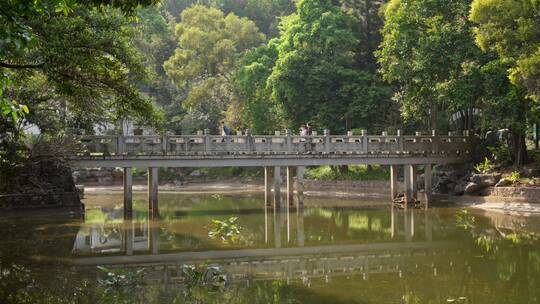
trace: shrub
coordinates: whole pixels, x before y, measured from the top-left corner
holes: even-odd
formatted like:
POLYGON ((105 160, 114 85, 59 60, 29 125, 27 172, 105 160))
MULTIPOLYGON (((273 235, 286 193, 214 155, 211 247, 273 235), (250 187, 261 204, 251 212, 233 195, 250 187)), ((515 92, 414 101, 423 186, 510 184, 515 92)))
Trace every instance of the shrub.
POLYGON ((504 145, 500 145, 498 146, 489 146, 488 149, 493 156, 494 161, 498 163, 503 165, 507 165, 512 163, 512 154, 511 150, 508 146, 504 145))
POLYGON ((520 173, 516 171, 513 171, 507 178, 510 182, 515 183, 516 183, 520 181, 520 173))
POLYGON ((334 166, 320 166, 306 169, 306 179, 329 181, 340 180, 389 180, 389 170, 387 167, 375 165, 368 169, 368 165, 349 165, 347 172, 341 172, 334 166))
POLYGON ((479 173, 489 173, 493 171, 493 165, 491 161, 486 157, 484 160, 485 161, 478 164, 474 166, 475 170, 479 173))

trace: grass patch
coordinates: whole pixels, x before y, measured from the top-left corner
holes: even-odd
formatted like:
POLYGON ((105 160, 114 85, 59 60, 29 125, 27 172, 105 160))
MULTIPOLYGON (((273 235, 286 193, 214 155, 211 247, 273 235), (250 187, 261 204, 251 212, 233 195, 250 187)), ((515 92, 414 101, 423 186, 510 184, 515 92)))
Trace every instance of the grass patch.
POLYGON ((389 180, 389 169, 387 166, 373 165, 370 170, 367 165, 349 165, 346 172, 342 173, 337 166, 323 166, 307 168, 305 175, 307 179, 328 181, 341 180, 389 180))

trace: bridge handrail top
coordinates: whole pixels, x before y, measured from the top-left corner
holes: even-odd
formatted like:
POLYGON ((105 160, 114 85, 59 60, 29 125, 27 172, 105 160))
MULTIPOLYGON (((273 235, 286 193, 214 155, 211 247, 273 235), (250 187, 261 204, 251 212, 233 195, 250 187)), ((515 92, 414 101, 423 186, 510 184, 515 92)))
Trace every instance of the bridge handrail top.
MULTIPOLYGON (((300 135, 296 134, 286 135, 264 135, 252 134, 249 136, 256 138, 284 138, 288 136, 296 138, 322 138, 326 137, 335 138, 360 138, 364 137, 373 138, 428 138, 438 137, 443 138, 467 138, 470 136, 462 135, 445 135, 441 134, 433 135, 429 134, 419 135, 375 135, 377 134, 369 135, 352 135, 342 134, 324 135, 320 134, 314 135, 300 135)), ((202 138, 207 136, 213 138, 240 138, 247 137, 247 135, 218 135, 214 134, 208 135, 203 135, 194 134, 190 135, 75 135, 75 137, 82 138, 116 138, 120 137, 127 138, 160 138, 164 137, 171 138, 202 138)))

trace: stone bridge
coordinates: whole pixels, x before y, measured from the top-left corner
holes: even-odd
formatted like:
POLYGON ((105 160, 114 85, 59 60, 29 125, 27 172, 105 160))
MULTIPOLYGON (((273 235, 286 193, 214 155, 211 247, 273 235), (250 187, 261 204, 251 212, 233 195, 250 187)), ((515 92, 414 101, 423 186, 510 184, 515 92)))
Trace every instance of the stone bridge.
POLYGON ((416 180, 419 166, 425 174, 425 207, 430 200, 431 178, 431 168, 433 164, 444 164, 462 162, 470 157, 470 138, 467 131, 462 134, 437 135, 434 131, 429 134, 417 132, 413 135, 404 135, 400 130, 394 136, 384 132, 380 135, 368 135, 364 130, 360 136, 349 132, 345 135, 331 135, 327 129, 323 135, 299 136, 286 131, 284 135, 277 131, 274 135, 252 135, 249 131, 232 136, 211 136, 207 130, 194 135, 136 136, 79 136, 80 148, 71 158, 73 167, 124 167, 124 202, 128 215, 132 204, 132 167, 148 168, 149 209, 157 209, 158 177, 158 167, 200 167, 261 166, 265 168, 265 203, 270 207, 273 193, 274 208, 280 206, 281 167, 286 167, 287 204, 292 206, 294 201, 293 190, 294 177, 296 173, 298 204, 302 202, 304 166, 333 165, 366 164, 390 165, 391 169, 392 198, 397 197, 397 166, 404 166, 406 203, 417 199, 416 180))

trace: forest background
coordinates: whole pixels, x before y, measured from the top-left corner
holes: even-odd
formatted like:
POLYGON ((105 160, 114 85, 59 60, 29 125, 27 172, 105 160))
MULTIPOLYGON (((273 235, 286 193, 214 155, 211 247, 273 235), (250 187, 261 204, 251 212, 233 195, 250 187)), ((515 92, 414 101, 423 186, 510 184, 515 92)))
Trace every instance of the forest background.
POLYGON ((508 162, 518 166, 528 162, 527 140, 538 134, 540 84, 540 0, 161 0, 108 1, 44 0, 28 1, 6 0, 0 4, 0 164, 3 174, 12 175, 32 154, 25 131, 32 126, 44 136, 55 137, 72 132, 94 133, 98 125, 108 132, 119 132, 121 122, 127 120, 158 133, 191 134, 198 130, 209 129, 216 134, 222 119, 235 130, 250 129, 252 133, 270 134, 277 130, 290 129, 296 132, 301 124, 310 123, 318 130, 329 129, 335 134, 364 129, 373 134, 401 129, 407 132, 436 130, 440 132, 470 130, 482 137, 490 130, 507 129, 512 139, 502 146, 508 162))

